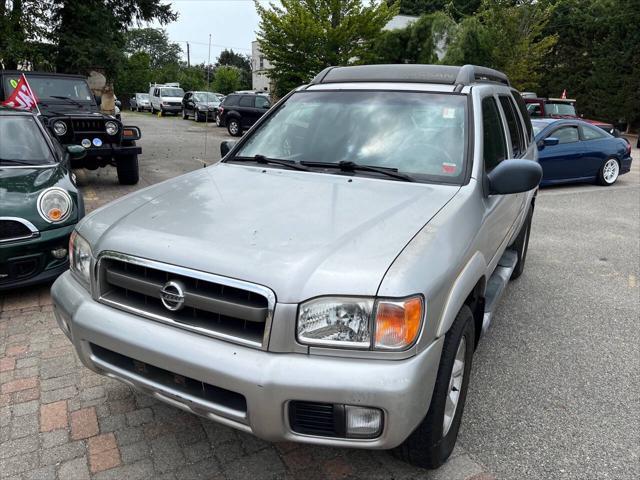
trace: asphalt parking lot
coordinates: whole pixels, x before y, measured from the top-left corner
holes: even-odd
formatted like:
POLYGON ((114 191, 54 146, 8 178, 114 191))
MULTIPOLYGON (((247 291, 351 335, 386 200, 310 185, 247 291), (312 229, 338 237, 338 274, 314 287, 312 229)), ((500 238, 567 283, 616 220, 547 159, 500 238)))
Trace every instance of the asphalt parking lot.
MULTIPOLYGON (((395 460, 388 453, 269 443, 185 413, 137 393, 121 383, 92 374, 79 363, 66 337, 56 328, 47 286, 5 293, 0 298, 0 478, 25 479, 148 479, 211 479, 316 478, 489 480, 494 479, 640 479, 639 336, 640 294, 640 151, 633 149, 633 170, 609 188, 586 184, 543 189, 538 196, 525 273, 507 288, 490 330, 477 349, 458 446, 448 464, 434 472, 420 471, 395 460)), ((220 141, 231 138, 226 130, 173 117, 161 118, 125 112, 122 120, 142 128, 141 182, 135 187, 119 186, 113 168, 76 172, 89 210, 137 189, 218 161, 220 141)))

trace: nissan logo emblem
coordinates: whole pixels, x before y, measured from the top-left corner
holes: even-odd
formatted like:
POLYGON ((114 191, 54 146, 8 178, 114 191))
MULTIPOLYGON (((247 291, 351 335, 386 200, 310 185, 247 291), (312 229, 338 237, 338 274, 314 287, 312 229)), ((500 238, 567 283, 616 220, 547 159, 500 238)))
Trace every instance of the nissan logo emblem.
POLYGON ((183 308, 185 299, 183 286, 179 282, 173 281, 168 281, 163 287, 160 292, 160 298, 164 306, 171 311, 178 311, 183 308))

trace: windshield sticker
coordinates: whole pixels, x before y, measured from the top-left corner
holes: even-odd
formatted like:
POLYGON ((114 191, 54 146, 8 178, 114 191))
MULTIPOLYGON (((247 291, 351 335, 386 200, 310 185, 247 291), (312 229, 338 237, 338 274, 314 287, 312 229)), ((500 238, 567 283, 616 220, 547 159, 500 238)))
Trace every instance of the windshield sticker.
POLYGON ((445 107, 444 109, 443 107, 442 117, 445 119, 455 119, 455 115, 456 111, 454 108, 445 107))
POLYGON ((10 80, 10 84, 14 89, 16 88, 18 84, 17 80, 13 79, 10 80))
POLYGON ((442 162, 442 172, 446 174, 454 174, 456 170, 456 164, 446 162, 442 162))

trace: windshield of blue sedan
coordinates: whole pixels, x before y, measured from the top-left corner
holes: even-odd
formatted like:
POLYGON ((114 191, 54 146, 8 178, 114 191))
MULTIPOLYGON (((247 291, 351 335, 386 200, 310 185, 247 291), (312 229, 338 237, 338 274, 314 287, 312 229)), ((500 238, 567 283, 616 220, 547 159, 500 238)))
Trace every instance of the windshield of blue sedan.
POLYGON ((419 179, 457 183, 464 175, 466 127, 466 97, 462 95, 395 91, 307 91, 295 93, 249 138, 235 155, 241 157, 262 156, 293 161, 338 163, 344 161, 375 167, 392 168, 419 179))
POLYGON ((42 133, 36 124, 36 120, 29 116, 0 116, 0 166, 27 165, 42 165, 54 163, 54 158, 44 138, 42 133))

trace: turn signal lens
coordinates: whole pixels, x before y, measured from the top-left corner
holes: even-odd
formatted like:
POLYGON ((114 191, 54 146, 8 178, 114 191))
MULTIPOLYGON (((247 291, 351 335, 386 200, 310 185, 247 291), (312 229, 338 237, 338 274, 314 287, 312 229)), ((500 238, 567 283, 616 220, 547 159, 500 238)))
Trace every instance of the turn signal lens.
POLYGON ((47 212, 47 214, 48 218, 55 222, 56 221, 61 220, 59 219, 63 216, 62 211, 58 208, 53 208, 47 212))
POLYGON ((422 320, 424 314, 423 301, 421 297, 417 296, 401 300, 380 300, 377 304, 375 323, 375 341, 374 348, 378 349, 393 350, 401 350, 412 344, 416 339, 419 333, 422 320))

